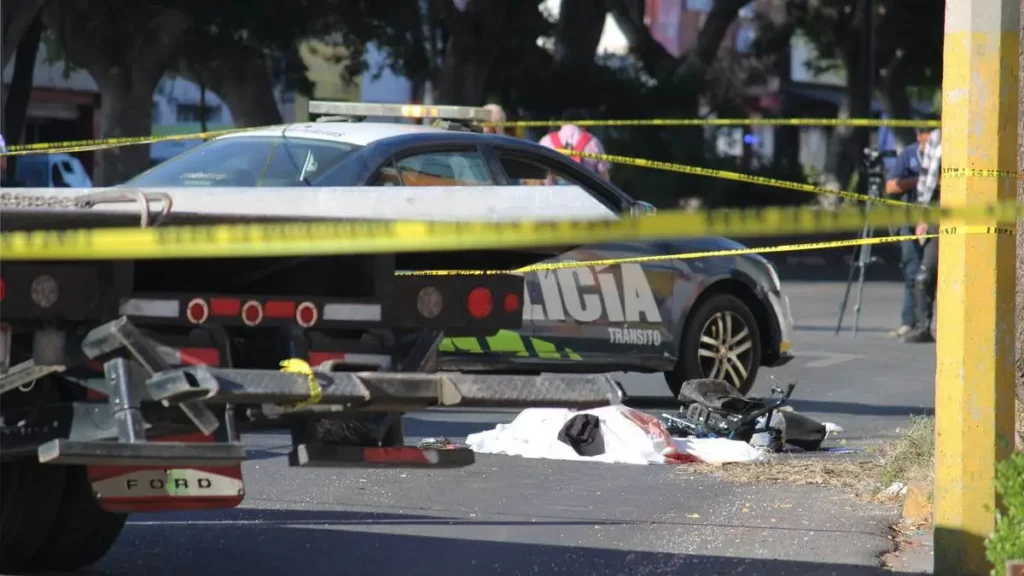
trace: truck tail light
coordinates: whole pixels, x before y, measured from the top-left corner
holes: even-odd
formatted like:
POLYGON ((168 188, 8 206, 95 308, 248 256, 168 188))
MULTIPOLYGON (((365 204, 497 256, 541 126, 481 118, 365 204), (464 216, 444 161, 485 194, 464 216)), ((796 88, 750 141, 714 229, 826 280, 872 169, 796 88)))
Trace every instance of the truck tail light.
POLYGON ((517 294, 511 293, 506 295, 503 301, 503 306, 505 311, 510 313, 514 312, 520 308, 520 304, 521 300, 517 294))
POLYGON ((443 309, 443 297, 440 291, 436 287, 430 286, 426 286, 420 290, 417 296, 417 311, 424 317, 429 319, 437 317, 443 309))
POLYGON ((490 315, 493 309, 493 298, 491 292, 487 287, 479 286, 472 289, 469 294, 467 301, 467 308, 470 315, 477 319, 482 319, 490 315))
POLYGON ((4 298, 6 294, 6 284, 3 278, 1 276, 0 278, 0 300, 1 302, 4 298))
POLYGON ((243 322, 250 327, 258 325, 263 320, 264 312, 262 305, 258 302, 253 300, 250 300, 243 305, 241 313, 243 322))
POLYGON ((186 308, 186 316, 189 321, 194 324, 200 324, 204 322, 208 319, 210 313, 209 306, 205 301, 199 298, 195 298, 189 302, 186 308))
POLYGON ((316 305, 311 302, 306 301, 298 304, 295 313, 296 322, 303 328, 310 328, 316 323, 319 318, 319 314, 316 305))
POLYGON ((30 288, 31 299, 42 308, 47 308, 51 307, 57 302, 59 295, 59 287, 56 280, 51 276, 44 274, 36 277, 32 282, 30 288))

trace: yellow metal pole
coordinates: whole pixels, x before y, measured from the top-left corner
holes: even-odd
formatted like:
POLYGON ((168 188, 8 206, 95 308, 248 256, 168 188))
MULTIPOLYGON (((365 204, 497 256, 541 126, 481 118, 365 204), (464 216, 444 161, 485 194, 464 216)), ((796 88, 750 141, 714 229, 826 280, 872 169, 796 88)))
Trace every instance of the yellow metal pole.
MULTIPOLYGON (((950 235, 941 238, 937 322, 935 536, 935 575, 988 575, 990 568, 984 554, 983 539, 994 529, 997 500, 993 485, 996 463, 1008 456, 1012 448, 1014 388, 1014 239, 1010 235, 950 235)), ((1016 171, 1019 61, 1018 56, 1021 0, 946 0, 942 122, 942 167, 1016 171)), ((943 177, 941 184, 942 207, 1015 200, 1014 178, 972 177, 943 177)))

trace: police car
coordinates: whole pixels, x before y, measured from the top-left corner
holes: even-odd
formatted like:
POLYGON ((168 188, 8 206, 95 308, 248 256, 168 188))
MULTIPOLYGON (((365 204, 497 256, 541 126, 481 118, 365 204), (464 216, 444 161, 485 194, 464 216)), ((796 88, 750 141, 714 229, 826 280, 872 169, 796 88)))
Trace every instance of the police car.
MULTIPOLYGON (((242 131, 215 138, 154 167, 125 183, 124 187, 193 188, 193 193, 176 195, 175 210, 187 210, 190 202, 207 214, 222 209, 239 216, 365 217, 368 212, 394 219, 458 219, 468 207, 495 220, 535 217, 539 206, 553 219, 641 217, 654 211, 570 157, 529 141, 480 131, 470 124, 492 120, 491 111, 482 108, 326 102, 311 102, 310 113, 317 121, 242 131), (305 187, 336 188, 313 201, 300 190, 305 187), (297 193, 282 198, 281 187, 294 187, 297 193), (449 191, 442 197, 430 193, 441 189, 449 191), (434 125, 424 125, 421 119, 435 119, 434 125)), ((663 372, 674 394, 686 379, 713 377, 728 381, 745 394, 750 389, 761 366, 779 366, 791 360, 792 317, 774 266, 758 255, 717 256, 694 259, 664 258, 669 255, 744 248, 727 238, 707 237, 636 243, 604 243, 576 247, 554 255, 545 263, 582 262, 582 266, 526 272, 522 330, 474 338, 449 338, 442 343, 439 369, 473 372, 493 370, 520 372, 663 372), (617 264, 602 261, 628 259, 617 264)))

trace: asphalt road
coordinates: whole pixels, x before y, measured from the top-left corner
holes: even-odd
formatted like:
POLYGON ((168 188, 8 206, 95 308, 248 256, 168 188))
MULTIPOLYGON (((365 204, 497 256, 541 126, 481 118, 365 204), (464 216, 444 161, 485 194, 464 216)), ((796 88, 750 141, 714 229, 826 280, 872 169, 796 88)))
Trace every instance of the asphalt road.
MULTIPOLYGON (((431 471, 289 469, 286 465, 287 437, 256 434, 248 438, 258 458, 246 464, 247 498, 241 509, 200 514, 133 517, 116 547, 91 572, 110 575, 321 574, 435 575, 512 574, 880 574, 876 558, 888 547, 887 528, 895 510, 859 503, 843 492, 809 487, 740 485, 686 472, 686 467, 603 465, 482 456, 473 468, 431 471)), ((793 283, 785 286, 794 307, 798 359, 786 367, 761 372, 755 393, 769 391, 772 374, 782 383, 798 378, 794 404, 800 411, 843 426, 851 443, 893 435, 911 413, 929 413, 933 405, 934 345, 907 345, 884 338, 897 318, 902 288, 896 284, 866 284, 859 335, 832 335, 843 284, 793 283)), ((411 436, 445 435, 455 439, 514 417, 508 412, 448 412, 410 418, 406 427, 411 436)), ((668 394, 661 377, 626 375, 623 381, 632 394, 668 394)))
MULTIPOLYGON (((899 314, 902 301, 902 285, 894 282, 864 282, 861 313, 856 337, 852 333, 857 284, 851 293, 840 335, 834 334, 846 283, 787 282, 783 279, 783 289, 790 299, 796 328, 794 350, 797 357, 786 366, 760 370, 752 395, 769 394, 773 385, 781 386, 794 381, 798 383, 792 398, 796 409, 820 420, 833 422, 845 428, 849 440, 867 440, 890 437, 903 425, 910 414, 932 414, 934 406, 935 344, 906 344, 885 336, 899 324, 899 314)), ((658 375, 628 374, 621 379, 629 394, 653 397, 670 397, 662 376, 658 375)))

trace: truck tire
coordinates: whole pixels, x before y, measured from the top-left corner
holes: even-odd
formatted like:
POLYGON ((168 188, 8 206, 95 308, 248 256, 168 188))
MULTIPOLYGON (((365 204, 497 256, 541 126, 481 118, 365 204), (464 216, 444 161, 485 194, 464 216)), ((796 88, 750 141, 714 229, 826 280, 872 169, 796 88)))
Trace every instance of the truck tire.
MULTIPOLYGON (((737 297, 722 292, 709 297, 693 310, 684 329, 677 361, 674 370, 665 374, 667 382, 674 397, 678 397, 683 382, 693 379, 714 378, 726 381, 745 396, 753 386, 760 366, 761 346, 760 332, 755 317, 747 305, 737 297), (732 370, 722 372, 725 361, 716 363, 714 359, 700 356, 703 336, 705 341, 716 340, 720 348, 721 353, 731 355, 743 368, 732 365, 732 370), (719 319, 728 332, 731 328, 731 336, 718 328, 719 319), (717 366, 718 372, 712 371, 717 366)), ((710 351, 710 344, 704 345, 710 351)))
POLYGON ((0 464, 0 573, 10 574, 32 570, 32 560, 44 545, 48 534, 56 522, 65 482, 65 470, 59 466, 40 464, 30 458, 0 464))
POLYGON ((67 466, 64 491, 54 524, 32 562, 32 568, 41 571, 74 571, 90 566, 102 558, 114 544, 122 532, 128 515, 110 512, 102 508, 96 500, 84 466, 67 466))
MULTIPOLYGON (((43 545, 55 521, 63 494, 66 476, 64 467, 40 464, 34 452, 25 457, 0 464, 0 573, 20 572, 30 568, 30 562, 43 545)), ((29 390, 13 390, 3 395, 3 407, 5 415, 59 401, 59 394, 46 380, 37 381, 29 390)))

